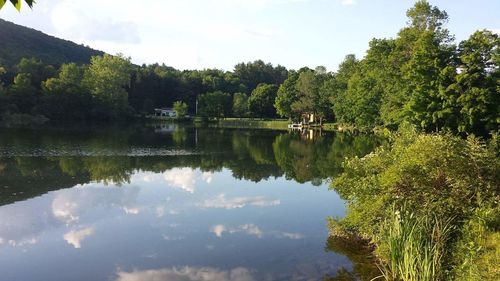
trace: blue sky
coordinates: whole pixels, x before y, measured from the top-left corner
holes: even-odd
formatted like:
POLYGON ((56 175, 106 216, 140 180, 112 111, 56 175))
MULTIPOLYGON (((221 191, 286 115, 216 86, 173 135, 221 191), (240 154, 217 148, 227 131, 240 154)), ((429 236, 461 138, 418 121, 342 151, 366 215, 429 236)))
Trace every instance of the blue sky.
MULTIPOLYGON (((406 22, 405 11, 414 4, 414 0, 150 0, 146 1, 130 0, 38 0, 32 11, 25 7, 20 14, 9 4, 0 11, 0 18, 37 29, 54 36, 74 41, 114 54, 120 52, 131 57, 134 63, 163 63, 181 69, 217 68, 231 70, 236 63, 258 59, 296 69, 305 66, 314 67, 320 65, 326 66, 329 70, 335 70, 346 54, 353 53, 360 57, 364 55, 371 38, 393 37, 406 22)), ((487 28, 500 33, 500 0, 430 0, 431 4, 447 11, 450 17, 448 27, 458 40, 466 39, 475 30, 487 28)))

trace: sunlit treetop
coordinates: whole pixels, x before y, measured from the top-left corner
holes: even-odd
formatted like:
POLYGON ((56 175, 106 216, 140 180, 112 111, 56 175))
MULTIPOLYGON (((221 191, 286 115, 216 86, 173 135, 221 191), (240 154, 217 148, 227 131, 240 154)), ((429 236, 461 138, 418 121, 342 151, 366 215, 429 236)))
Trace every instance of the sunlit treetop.
MULTIPOLYGON (((21 7, 21 4, 22 0, 0 0, 0 9, 2 9, 2 8, 6 2, 11 2, 18 11, 20 11, 21 7)), ((31 9, 35 1, 35 0, 24 0, 24 1, 31 9)))

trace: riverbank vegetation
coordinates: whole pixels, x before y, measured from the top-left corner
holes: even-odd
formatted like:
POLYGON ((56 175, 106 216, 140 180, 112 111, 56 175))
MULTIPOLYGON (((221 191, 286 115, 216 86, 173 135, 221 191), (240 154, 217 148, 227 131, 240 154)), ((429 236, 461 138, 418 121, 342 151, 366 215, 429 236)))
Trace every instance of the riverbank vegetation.
POLYGON ((497 265, 499 261, 499 207, 500 167, 496 138, 488 143, 472 136, 465 139, 446 133, 422 134, 410 126, 395 133, 391 133, 389 143, 379 147, 372 153, 360 158, 352 158, 344 164, 344 172, 333 180, 332 186, 347 202, 347 214, 345 218, 329 221, 332 232, 361 237, 377 246, 376 252, 381 259, 384 276, 388 280, 496 280, 500 277, 497 265))

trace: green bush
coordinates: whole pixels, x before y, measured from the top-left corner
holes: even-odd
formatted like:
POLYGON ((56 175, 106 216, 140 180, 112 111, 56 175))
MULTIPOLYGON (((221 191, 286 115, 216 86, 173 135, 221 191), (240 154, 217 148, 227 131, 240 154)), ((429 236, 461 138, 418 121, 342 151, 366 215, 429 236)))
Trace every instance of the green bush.
MULTIPOLYGON (((401 256, 392 256, 405 252, 404 247, 418 245, 426 248, 412 254, 412 259, 418 259, 423 252, 433 256, 433 240, 426 240, 433 235, 435 227, 447 225, 441 232, 449 234, 451 239, 446 239, 444 249, 454 249, 453 251, 441 252, 436 256, 442 257, 442 265, 438 265, 430 280, 441 280, 462 274, 467 265, 483 259, 485 265, 480 268, 488 268, 498 255, 498 243, 489 246, 492 250, 485 249, 487 242, 482 237, 490 236, 489 244, 495 237, 498 241, 498 220, 489 219, 489 223, 476 221, 478 212, 489 206, 498 206, 500 179, 500 165, 497 157, 498 151, 496 145, 489 145, 474 136, 464 139, 448 134, 419 134, 412 127, 405 126, 401 131, 389 135, 390 142, 362 158, 352 158, 344 163, 344 172, 332 181, 332 186, 347 203, 347 215, 335 224, 345 232, 358 235, 373 242, 378 246, 377 253, 391 271, 396 270, 395 264, 401 264, 410 262, 401 256), (387 247, 387 240, 407 238, 411 240, 397 248, 387 247), (399 225, 394 223, 394 210, 411 210, 411 216, 400 217, 399 225), (408 228, 417 231, 408 236, 395 235, 396 227, 408 228), (481 245, 483 252, 467 248, 470 243, 481 245), (484 231, 478 236, 476 229, 479 222, 484 226, 484 231), (390 221, 393 228, 387 228, 390 221)), ((424 272, 424 263, 418 264, 417 260, 412 260, 417 268, 415 272, 424 272)), ((403 278, 401 273, 395 273, 394 280, 423 280, 403 278)))

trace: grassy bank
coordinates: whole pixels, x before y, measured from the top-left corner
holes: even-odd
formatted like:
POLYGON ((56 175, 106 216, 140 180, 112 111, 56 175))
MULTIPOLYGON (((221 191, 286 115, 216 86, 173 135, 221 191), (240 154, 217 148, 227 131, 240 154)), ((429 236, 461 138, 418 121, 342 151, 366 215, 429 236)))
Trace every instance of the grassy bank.
POLYGON ((246 128, 265 129, 269 129, 284 130, 288 129, 289 120, 283 119, 264 119, 242 118, 223 118, 212 124, 219 127, 232 128, 246 128))
POLYGON ((342 233, 362 238, 375 245, 375 253, 379 258, 382 279, 412 281, 423 280, 500 280, 500 271, 497 267, 500 262, 500 212, 498 206, 500 199, 500 163, 497 157, 499 153, 496 138, 486 142, 470 136, 467 140, 448 134, 421 134, 409 127, 389 136, 391 141, 363 158, 352 158, 344 163, 344 172, 333 180, 332 186, 347 203, 347 212, 344 219, 330 219, 331 233, 335 235, 342 233))

